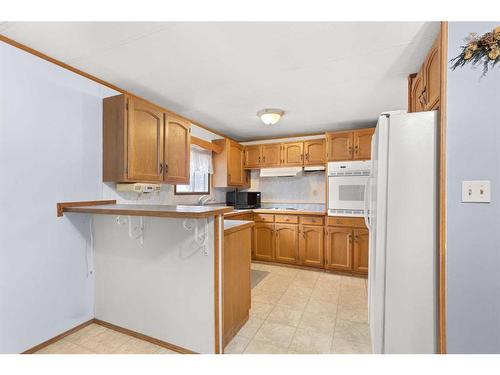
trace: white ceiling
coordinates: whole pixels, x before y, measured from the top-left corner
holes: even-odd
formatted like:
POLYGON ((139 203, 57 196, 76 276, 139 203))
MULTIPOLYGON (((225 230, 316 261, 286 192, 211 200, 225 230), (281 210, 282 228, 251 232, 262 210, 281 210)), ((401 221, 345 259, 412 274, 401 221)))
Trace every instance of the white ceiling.
POLYGON ((0 33, 19 42, 170 109, 239 140, 358 127, 374 124, 379 113, 390 110, 403 109, 407 107, 407 75, 418 70, 439 29, 439 23, 394 22, 312 23, 143 23, 133 22, 111 23, 29 23, 5 22, 0 24, 0 33), (264 126, 256 116, 258 110, 270 107, 283 109, 286 113, 279 123, 271 127, 264 126))

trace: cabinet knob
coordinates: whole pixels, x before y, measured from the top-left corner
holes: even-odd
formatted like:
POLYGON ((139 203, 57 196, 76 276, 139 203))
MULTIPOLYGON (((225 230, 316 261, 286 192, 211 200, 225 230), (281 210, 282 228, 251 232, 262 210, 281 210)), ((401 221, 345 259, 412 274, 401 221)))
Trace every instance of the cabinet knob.
POLYGON ((161 175, 163 172, 163 165, 161 162, 159 165, 159 171, 161 175))

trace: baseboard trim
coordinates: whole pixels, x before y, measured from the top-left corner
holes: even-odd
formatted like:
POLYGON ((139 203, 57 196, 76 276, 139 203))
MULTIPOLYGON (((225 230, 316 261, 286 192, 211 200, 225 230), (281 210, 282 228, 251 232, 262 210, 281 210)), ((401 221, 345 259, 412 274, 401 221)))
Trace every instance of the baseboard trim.
POLYGON ((32 354, 58 341, 71 334, 76 332, 93 323, 95 319, 91 319, 74 327, 54 337, 35 346, 21 353, 22 354, 32 354))
POLYGON ((94 323, 127 335, 140 339, 179 353, 184 354, 200 354, 190 350, 167 342, 148 336, 126 328, 121 327, 111 323, 97 319, 92 320, 94 323))

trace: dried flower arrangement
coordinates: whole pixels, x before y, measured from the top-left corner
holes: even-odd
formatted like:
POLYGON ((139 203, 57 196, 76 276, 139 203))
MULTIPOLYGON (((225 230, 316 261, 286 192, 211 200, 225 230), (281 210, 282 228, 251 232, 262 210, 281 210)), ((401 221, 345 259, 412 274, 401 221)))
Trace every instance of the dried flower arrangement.
POLYGON ((459 67, 463 67, 465 64, 470 63, 473 65, 477 65, 482 64, 483 68, 483 76, 500 61, 500 25, 493 30, 479 37, 477 33, 470 33, 469 37, 465 38, 466 45, 461 47, 462 51, 459 55, 450 61, 452 64, 451 69, 454 70, 459 67))

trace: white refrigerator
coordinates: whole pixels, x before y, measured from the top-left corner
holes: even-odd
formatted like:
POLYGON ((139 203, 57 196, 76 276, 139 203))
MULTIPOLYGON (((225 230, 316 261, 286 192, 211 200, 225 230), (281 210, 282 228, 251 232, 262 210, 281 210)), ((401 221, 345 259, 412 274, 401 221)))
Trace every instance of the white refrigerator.
POLYGON ((369 319, 373 353, 437 353, 437 268, 438 178, 437 111, 413 113, 389 112, 380 116, 372 141, 372 167, 365 191, 365 218, 370 232, 368 289, 369 319))

